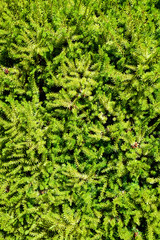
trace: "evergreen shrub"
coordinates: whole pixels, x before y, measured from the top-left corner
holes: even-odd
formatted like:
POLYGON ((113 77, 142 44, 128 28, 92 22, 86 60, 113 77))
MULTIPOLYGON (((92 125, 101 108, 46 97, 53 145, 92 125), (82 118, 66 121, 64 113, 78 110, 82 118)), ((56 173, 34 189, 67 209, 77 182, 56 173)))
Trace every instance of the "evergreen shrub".
POLYGON ((38 239, 57 240, 121 240, 156 240, 160 239, 160 109, 160 4, 158 0, 145 0, 141 1, 133 0, 91 0, 1 0, 0 9, 0 162, 0 239, 11 240, 34 240, 38 239))

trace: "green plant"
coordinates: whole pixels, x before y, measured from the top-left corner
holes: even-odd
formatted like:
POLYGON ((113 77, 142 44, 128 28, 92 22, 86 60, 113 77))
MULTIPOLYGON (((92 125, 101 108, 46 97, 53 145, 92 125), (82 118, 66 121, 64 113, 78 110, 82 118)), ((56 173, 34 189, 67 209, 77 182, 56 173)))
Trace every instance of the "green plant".
POLYGON ((91 1, 87 0, 51 1, 3 0, 0 9, 0 122, 0 238, 9 240, 46 239, 82 240, 97 239, 116 240, 121 239, 158 240, 160 230, 160 215, 159 208, 160 186, 159 172, 160 168, 159 148, 160 104, 160 50, 159 46, 160 22, 158 0, 146 0, 142 2, 134 0, 91 1))

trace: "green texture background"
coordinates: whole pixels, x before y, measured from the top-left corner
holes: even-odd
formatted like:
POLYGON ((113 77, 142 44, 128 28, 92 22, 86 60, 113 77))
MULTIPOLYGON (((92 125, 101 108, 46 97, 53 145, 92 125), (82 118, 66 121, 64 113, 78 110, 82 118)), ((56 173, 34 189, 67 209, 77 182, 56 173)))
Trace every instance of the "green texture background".
POLYGON ((0 9, 0 240, 34 240, 38 239, 57 240, 156 240, 160 239, 160 59, 160 2, 156 0, 145 0, 141 1, 131 0, 98 0, 94 1, 86 0, 30 0, 1 0, 0 9))

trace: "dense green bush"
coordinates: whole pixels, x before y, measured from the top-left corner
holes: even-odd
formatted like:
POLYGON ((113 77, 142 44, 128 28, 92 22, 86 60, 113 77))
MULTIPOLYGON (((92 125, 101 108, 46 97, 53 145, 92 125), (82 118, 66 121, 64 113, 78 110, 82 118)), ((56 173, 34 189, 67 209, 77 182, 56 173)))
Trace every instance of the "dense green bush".
POLYGON ((0 240, 50 239, 59 240, 94 240, 98 239, 113 240, 123 239, 128 240, 160 240, 160 141, 160 69, 160 13, 158 0, 125 0, 92 1, 86 0, 2 0, 0 7, 0 160, 0 240))

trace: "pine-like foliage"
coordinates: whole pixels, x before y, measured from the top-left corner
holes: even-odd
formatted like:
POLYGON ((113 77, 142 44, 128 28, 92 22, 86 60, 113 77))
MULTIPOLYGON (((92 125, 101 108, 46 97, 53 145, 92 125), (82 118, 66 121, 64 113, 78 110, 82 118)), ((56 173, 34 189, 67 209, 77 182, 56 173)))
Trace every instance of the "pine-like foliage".
POLYGON ((50 239, 57 240, 120 240, 158 240, 160 236, 160 101, 160 9, 158 0, 124 0, 93 1, 87 0, 12 0, 2 0, 0 7, 0 239, 11 240, 50 239))

